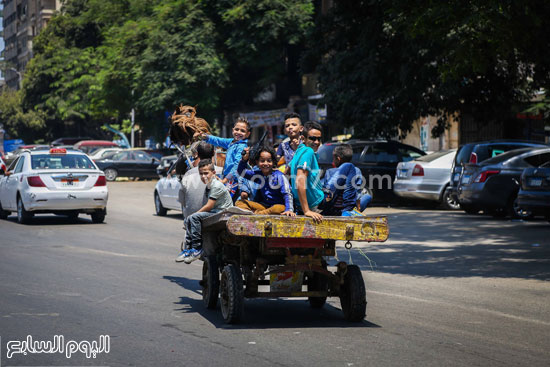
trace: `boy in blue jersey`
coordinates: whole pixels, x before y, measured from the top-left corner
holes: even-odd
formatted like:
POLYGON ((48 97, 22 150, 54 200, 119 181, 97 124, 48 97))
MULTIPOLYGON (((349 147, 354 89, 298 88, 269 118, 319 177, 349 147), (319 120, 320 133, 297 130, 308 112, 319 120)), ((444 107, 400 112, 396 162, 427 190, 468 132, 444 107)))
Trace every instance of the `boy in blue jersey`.
POLYGON ((321 144, 322 136, 322 128, 320 124, 311 121, 304 124, 303 134, 305 144, 301 142, 296 151, 292 160, 289 164, 292 181, 292 192, 296 206, 306 216, 313 218, 315 222, 321 222, 323 218, 318 207, 324 201, 324 194, 319 176, 320 171, 316 155, 316 152, 321 144))
MULTIPOLYGON (((226 157, 223 169, 223 176, 222 183, 227 184, 232 182, 236 183, 238 180, 237 167, 242 157, 242 152, 247 146, 251 128, 249 123, 246 118, 238 117, 232 130, 233 138, 223 138, 205 134, 196 133, 194 137, 195 138, 199 136, 208 143, 226 150, 226 157)), ((242 184, 240 180, 238 184, 242 184)))
POLYGON ((326 197, 325 201, 322 205, 322 214, 336 216, 341 216, 344 211, 351 212, 356 206, 361 212, 365 209, 372 198, 368 194, 361 196, 361 191, 363 183, 363 177, 360 170, 356 166, 351 163, 353 152, 352 146, 348 144, 336 145, 333 154, 333 163, 335 167, 326 171, 323 181, 323 185, 326 197))
POLYGON ((253 211, 256 214, 280 214, 290 216, 295 216, 293 209, 292 197, 288 180, 284 174, 278 170, 273 169, 276 163, 276 153, 272 148, 262 147, 258 152, 254 160, 258 168, 254 170, 247 169, 247 164, 249 157, 249 148, 244 149, 246 153, 242 158, 237 170, 240 175, 256 184, 258 188, 255 196, 254 201, 242 199, 236 202, 235 206, 244 209, 253 211))

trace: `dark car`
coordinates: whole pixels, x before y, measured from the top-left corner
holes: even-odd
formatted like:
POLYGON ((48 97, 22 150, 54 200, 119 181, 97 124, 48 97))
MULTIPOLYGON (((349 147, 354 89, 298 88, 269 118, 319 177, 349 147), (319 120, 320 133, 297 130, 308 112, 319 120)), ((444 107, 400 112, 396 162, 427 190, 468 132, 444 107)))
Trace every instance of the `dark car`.
POLYGON ((335 147, 342 144, 351 144, 353 151, 352 163, 360 169, 365 179, 365 187, 369 189, 374 201, 391 201, 395 199, 392 186, 395 179, 396 172, 396 168, 399 162, 408 162, 427 154, 423 151, 414 147, 394 141, 372 141, 350 140, 351 141, 340 143, 326 143, 321 146, 317 153, 320 167, 325 170, 332 167, 333 158, 332 154, 335 147))
MULTIPOLYGON (((537 142, 514 140, 491 140, 491 141, 468 143, 460 147, 455 157, 451 170, 451 194, 454 199, 458 200, 458 192, 457 190, 461 175, 465 164, 469 163, 474 164, 480 163, 499 154, 512 150, 529 147, 546 147, 548 146, 537 142)), ((470 208, 462 206, 462 208, 468 212, 473 212, 475 209, 470 210, 470 208)))
POLYGON ((107 180, 109 181, 113 181, 118 177, 149 178, 159 178, 156 169, 159 164, 159 160, 145 152, 134 150, 132 151, 126 150, 118 152, 95 161, 96 165, 104 172, 107 180))
POLYGON ((548 155, 542 159, 547 161, 536 168, 526 168, 521 175, 521 187, 518 196, 518 205, 523 209, 529 211, 534 215, 541 215, 546 217, 550 222, 550 154, 546 154, 548 155))
POLYGON ((160 159, 160 162, 156 169, 159 176, 166 176, 173 164, 177 161, 178 157, 177 155, 168 155, 170 156, 165 156, 160 159))
POLYGON ((529 215, 518 204, 517 199, 521 174, 525 168, 537 167, 550 159, 550 147, 544 148, 529 147, 506 152, 477 164, 466 164, 458 187, 458 198, 460 203, 468 208, 467 212, 472 213, 480 210, 498 216, 524 217, 529 215))
POLYGON ((63 137, 55 140, 50 143, 50 145, 54 146, 69 145, 73 146, 78 142, 86 140, 92 140, 92 138, 88 137, 63 137))

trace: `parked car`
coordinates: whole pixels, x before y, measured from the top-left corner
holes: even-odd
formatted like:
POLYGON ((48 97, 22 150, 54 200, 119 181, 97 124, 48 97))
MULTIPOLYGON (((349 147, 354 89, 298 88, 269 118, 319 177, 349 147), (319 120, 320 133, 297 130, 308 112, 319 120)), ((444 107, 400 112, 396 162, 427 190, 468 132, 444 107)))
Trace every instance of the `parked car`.
POLYGON ((145 152, 160 160, 162 157, 176 154, 177 150, 176 149, 168 148, 132 148, 133 150, 137 150, 145 152))
POLYGON ((521 186, 518 195, 518 205, 523 209, 529 211, 534 215, 540 215, 545 216, 548 221, 550 221, 550 157, 542 157, 542 159, 547 161, 536 168, 525 168, 522 174, 520 182, 521 186))
POLYGON ((408 162, 402 162, 397 165, 396 176, 393 188, 395 194, 400 197, 411 199, 420 199, 440 202, 444 208, 453 210, 461 208, 458 201, 452 198, 451 194, 450 181, 452 163, 456 154, 456 149, 429 154, 408 162))
MULTIPOLYGON (((154 195, 155 211, 158 216, 162 216, 166 215, 168 210, 176 210, 182 212, 182 206, 178 201, 178 197, 181 186, 181 182, 177 175, 164 175, 157 183, 155 187, 154 195)), ((173 170, 174 163, 173 163, 167 171, 173 170)))
POLYGON ((157 174, 160 176, 166 176, 170 170, 173 165, 176 161, 178 157, 177 155, 168 155, 170 156, 165 156, 160 159, 160 162, 157 168, 157 174))
POLYGON ((107 148, 111 147, 112 148, 119 148, 121 147, 117 144, 111 141, 103 140, 84 140, 86 141, 81 141, 76 143, 74 146, 75 149, 78 149, 82 151, 87 154, 91 154, 94 151, 98 149, 107 148))
POLYGON ((375 201, 392 201, 395 197, 392 188, 393 183, 395 179, 396 169, 399 162, 407 162, 418 158, 427 154, 425 152, 412 146, 393 141, 373 141, 352 140, 342 143, 334 143, 330 142, 322 145, 317 152, 319 165, 324 170, 332 168, 333 159, 332 154, 335 147, 341 144, 351 144, 353 151, 352 163, 360 169, 365 179, 365 186, 375 201))
MULTIPOLYGON (((499 154, 512 150, 529 147, 546 147, 548 146, 537 142, 514 140, 492 140, 490 141, 469 143, 464 145, 459 148, 455 157, 451 170, 451 175, 452 179, 451 184, 451 194, 455 200, 458 200, 458 187, 461 175, 465 164, 470 163, 475 164, 480 163, 499 154)), ((462 204, 462 208, 468 212, 476 212, 475 208, 468 208, 466 204, 462 204)))
POLYGON ((121 151, 125 149, 124 148, 118 147, 114 148, 103 148, 97 149, 88 155, 93 161, 98 160, 113 154, 121 151))
POLYGON ((5 164, 8 166, 20 155, 20 153, 26 150, 48 150, 50 147, 46 145, 41 145, 34 144, 30 145, 23 145, 12 151, 7 153, 4 157, 5 164))
POLYGON ((478 164, 466 164, 458 187, 458 198, 460 203, 466 205, 467 212, 472 213, 481 210, 496 216, 529 217, 528 213, 519 206, 517 199, 521 174, 525 168, 538 167, 550 158, 550 148, 539 148, 530 147, 510 151, 486 160, 478 164))
POLYGON ((51 146, 55 146, 57 147, 65 145, 69 145, 73 146, 77 143, 81 141, 88 140, 92 140, 92 138, 88 137, 63 137, 55 140, 50 143, 51 146))
POLYGON ((15 212, 19 223, 28 223, 35 213, 52 213, 66 215, 75 220, 80 213, 90 214, 94 223, 99 223, 104 221, 108 196, 105 176, 87 156, 81 152, 55 148, 46 151, 40 150, 24 150, 12 164, 6 174, 2 174, 0 181, 0 219, 6 219, 11 212, 15 212))
POLYGON ((159 160, 143 151, 131 150, 124 150, 117 153, 114 153, 96 161, 95 162, 99 169, 103 170, 108 181, 113 181, 118 177, 148 178, 146 179, 158 178, 156 168, 159 164, 159 160))

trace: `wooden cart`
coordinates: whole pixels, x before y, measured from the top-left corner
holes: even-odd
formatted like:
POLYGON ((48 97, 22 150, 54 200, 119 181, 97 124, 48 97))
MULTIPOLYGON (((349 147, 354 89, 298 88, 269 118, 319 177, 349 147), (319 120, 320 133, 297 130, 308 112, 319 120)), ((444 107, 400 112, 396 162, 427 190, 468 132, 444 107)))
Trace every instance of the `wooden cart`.
POLYGON ((324 257, 335 256, 335 242, 343 239, 350 247, 352 241, 383 242, 387 239, 389 231, 386 217, 325 217, 322 223, 316 223, 310 218, 303 216, 292 217, 261 215, 246 215, 230 210, 204 219, 203 224, 203 264, 201 284, 204 304, 208 308, 216 308, 219 297, 223 317, 226 323, 238 323, 243 317, 245 298, 307 297, 312 308, 321 308, 329 296, 339 296, 345 319, 356 322, 363 320, 366 313, 366 297, 364 280, 358 266, 339 262, 336 266, 336 272, 329 271, 324 257), (261 290, 260 286, 269 286, 269 290, 261 290))

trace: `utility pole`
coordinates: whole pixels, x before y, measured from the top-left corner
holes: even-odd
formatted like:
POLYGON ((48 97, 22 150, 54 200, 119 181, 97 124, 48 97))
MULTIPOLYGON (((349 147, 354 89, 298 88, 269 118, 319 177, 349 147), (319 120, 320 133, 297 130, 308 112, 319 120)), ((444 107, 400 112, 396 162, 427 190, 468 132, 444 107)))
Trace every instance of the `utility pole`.
MULTIPOLYGON (((131 112, 131 148, 134 148, 134 135, 135 117, 135 111, 133 107, 132 106, 131 112)), ((132 104, 133 106, 133 98, 134 92, 132 89, 132 104)))

